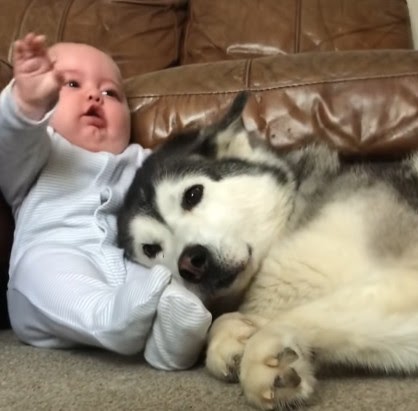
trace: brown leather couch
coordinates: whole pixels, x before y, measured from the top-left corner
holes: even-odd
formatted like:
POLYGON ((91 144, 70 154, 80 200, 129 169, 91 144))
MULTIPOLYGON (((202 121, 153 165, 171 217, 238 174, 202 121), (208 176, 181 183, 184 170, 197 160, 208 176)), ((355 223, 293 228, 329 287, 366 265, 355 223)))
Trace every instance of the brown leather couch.
MULTIPOLYGON (((122 70, 132 111, 132 139, 148 147, 152 147, 179 131, 211 122, 222 114, 238 90, 252 90, 252 96, 245 112, 246 127, 257 128, 275 146, 286 149, 301 145, 318 138, 323 139, 346 155, 392 157, 405 154, 418 146, 418 52, 413 51, 409 14, 405 0, 203 0, 0 0, 0 89, 12 78, 11 54, 12 42, 31 30, 46 34, 49 42, 66 41, 86 42, 103 49, 112 55, 122 70)), ((6 204, 0 200, 0 323, 7 325, 5 297, 8 263, 13 233, 13 220, 6 204)))

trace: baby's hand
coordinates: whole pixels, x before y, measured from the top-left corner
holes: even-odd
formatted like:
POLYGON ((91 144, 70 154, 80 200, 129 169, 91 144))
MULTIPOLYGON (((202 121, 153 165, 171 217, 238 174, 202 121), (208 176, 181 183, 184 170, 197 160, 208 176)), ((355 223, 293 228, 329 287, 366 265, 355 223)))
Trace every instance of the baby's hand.
POLYGON ((45 42, 45 37, 41 35, 37 35, 30 33, 22 39, 18 40, 14 43, 13 58, 13 62, 15 83, 13 92, 18 106, 22 113, 33 120, 39 120, 57 103, 62 82, 61 76, 54 68, 54 63, 48 53, 45 42))

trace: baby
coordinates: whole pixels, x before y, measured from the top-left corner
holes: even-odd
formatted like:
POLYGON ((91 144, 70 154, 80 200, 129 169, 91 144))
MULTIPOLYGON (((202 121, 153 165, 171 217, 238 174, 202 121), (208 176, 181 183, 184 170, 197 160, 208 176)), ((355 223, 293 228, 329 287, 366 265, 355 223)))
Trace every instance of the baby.
POLYGON ((199 299, 176 281, 165 267, 157 266, 151 270, 126 260, 121 249, 116 246, 116 214, 137 169, 149 152, 136 144, 130 144, 130 115, 118 67, 109 56, 97 49, 84 44, 59 43, 47 50, 44 36, 29 34, 14 45, 14 79, 0 94, 0 188, 13 211, 16 227, 10 266, 10 279, 8 289, 8 305, 12 328, 22 341, 38 347, 63 348, 84 344, 100 347, 124 354, 132 354, 145 350, 145 358, 152 366, 163 369, 183 369, 193 365, 204 343, 212 318, 199 299))

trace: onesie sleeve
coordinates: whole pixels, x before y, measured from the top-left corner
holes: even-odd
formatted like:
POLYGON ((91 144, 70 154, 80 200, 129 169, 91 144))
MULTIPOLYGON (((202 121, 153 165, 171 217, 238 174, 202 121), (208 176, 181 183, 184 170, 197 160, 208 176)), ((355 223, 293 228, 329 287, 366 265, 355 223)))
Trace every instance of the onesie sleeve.
POLYGON ((45 117, 39 121, 33 121, 25 117, 18 109, 13 98, 12 91, 14 80, 0 93, 0 188, 6 200, 12 208, 15 213, 46 162, 51 148, 51 141, 47 131, 48 122, 52 112, 47 113, 45 117))

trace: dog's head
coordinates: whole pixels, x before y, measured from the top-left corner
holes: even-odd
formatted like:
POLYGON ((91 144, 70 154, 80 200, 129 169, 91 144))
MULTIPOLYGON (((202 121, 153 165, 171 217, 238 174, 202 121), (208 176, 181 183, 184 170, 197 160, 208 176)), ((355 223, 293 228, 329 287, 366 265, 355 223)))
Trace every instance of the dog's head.
POLYGON ((291 207, 290 195, 293 181, 290 171, 261 139, 245 130, 241 117, 248 95, 243 93, 238 95, 227 114, 220 122, 212 126, 171 139, 148 157, 136 175, 118 217, 119 245, 125 249, 127 257, 147 266, 162 264, 169 268, 206 301, 222 296, 242 292, 258 269, 272 242, 285 223, 291 207))

